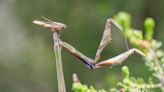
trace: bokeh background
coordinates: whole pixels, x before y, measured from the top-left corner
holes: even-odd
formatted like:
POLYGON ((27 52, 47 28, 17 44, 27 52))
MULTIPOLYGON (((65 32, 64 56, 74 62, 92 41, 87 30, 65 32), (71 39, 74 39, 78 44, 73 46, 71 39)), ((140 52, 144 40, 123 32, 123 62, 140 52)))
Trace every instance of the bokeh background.
MULTIPOLYGON (((121 11, 126 11, 132 15, 132 26, 139 29, 143 30, 143 22, 146 17, 152 17, 155 19, 156 23, 155 33, 154 37, 160 41, 164 42, 163 32, 164 26, 163 27, 164 21, 164 0, 98 0, 0 0, 0 92, 57 92, 57 81, 56 74, 55 59, 53 51, 53 46, 52 33, 31 23, 35 19, 42 19, 41 16, 44 16, 52 20, 57 21, 64 23, 68 25, 68 29, 62 33, 61 38, 65 41, 71 44, 76 48, 88 56, 94 58, 96 51, 104 29, 105 22, 107 18, 112 17, 121 11)), ((76 72, 78 75, 82 83, 92 85, 99 89, 103 88, 107 90, 113 87, 115 87, 117 82, 121 80, 122 76, 121 69, 122 65, 126 65, 130 68, 131 76, 142 77, 147 80, 151 76, 151 73, 144 64, 144 60, 137 55, 136 54, 132 56, 121 65, 107 67, 102 69, 94 70, 91 71, 76 59, 63 50, 62 55, 64 71, 65 79, 68 92, 71 92, 72 80, 72 74, 76 72)), ((112 32, 112 43, 103 51, 102 56, 102 60, 112 57, 126 51, 125 42, 120 32, 115 29, 112 32)))

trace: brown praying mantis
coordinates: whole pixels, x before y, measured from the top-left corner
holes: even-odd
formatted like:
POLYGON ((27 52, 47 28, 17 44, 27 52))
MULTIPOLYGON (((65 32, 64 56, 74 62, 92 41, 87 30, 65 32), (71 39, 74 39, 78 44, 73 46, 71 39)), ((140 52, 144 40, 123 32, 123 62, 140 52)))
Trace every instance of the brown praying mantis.
MULTIPOLYGON (((72 55, 81 61, 90 69, 95 69, 106 66, 111 65, 119 64, 121 63, 131 55, 135 52, 140 55, 142 56, 146 55, 143 52, 135 48, 130 49, 123 53, 112 58, 99 62, 98 62, 101 56, 101 54, 104 48, 110 43, 112 39, 111 38, 111 25, 114 24, 119 30, 123 31, 122 27, 113 19, 111 18, 107 19, 104 32, 98 48, 94 59, 92 59, 88 57, 79 51, 69 44, 65 42, 63 42, 60 38, 60 34, 62 30, 66 29, 67 26, 65 24, 57 22, 54 22, 48 19, 44 18, 44 19, 48 20, 46 21, 34 20, 33 23, 48 29, 51 29, 49 30, 55 33, 53 33, 54 45, 54 50, 56 57, 56 61, 57 73, 61 76, 58 76, 58 84, 59 86, 62 85, 62 87, 65 87, 64 78, 63 79, 61 78, 63 75, 62 65, 61 58, 61 50, 62 48, 69 52, 72 55)), ((59 87, 59 92, 66 92, 65 89, 59 87)))
MULTIPOLYGON (((122 62, 131 55, 135 52, 143 56, 144 56, 144 53, 143 52, 139 50, 134 48, 130 49, 127 51, 119 55, 109 59, 105 60, 101 62, 98 62, 98 61, 100 57, 101 53, 103 50, 111 40, 111 24, 113 24, 122 31, 122 29, 120 25, 114 20, 110 18, 111 19, 107 19, 105 29, 99 46, 97 50, 97 52, 95 58, 96 59, 92 59, 86 56, 69 44, 65 42, 64 42, 59 38, 61 37, 58 37, 59 45, 59 46, 63 48, 71 54, 77 58, 81 61, 88 67, 91 69, 95 69, 105 66, 109 65, 118 64, 122 62)), ((36 20, 32 22, 38 25, 42 26, 49 29, 54 32, 56 33, 53 36, 55 41, 56 39, 55 40, 56 37, 54 36, 59 36, 59 35, 61 31, 62 30, 66 28, 66 25, 58 22, 54 22, 49 20, 50 21, 42 21, 36 20)))

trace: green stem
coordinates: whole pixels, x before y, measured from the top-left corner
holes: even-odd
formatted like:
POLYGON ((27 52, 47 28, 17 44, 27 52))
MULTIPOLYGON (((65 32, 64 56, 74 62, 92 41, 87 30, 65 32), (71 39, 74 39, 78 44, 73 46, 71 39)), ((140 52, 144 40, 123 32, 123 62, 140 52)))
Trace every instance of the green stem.
POLYGON ((60 40, 59 35, 59 33, 55 32, 53 33, 54 45, 54 49, 56 60, 56 64, 57 74, 58 88, 58 92, 66 92, 66 90, 64 78, 63 70, 61 56, 61 46, 59 44, 60 40))

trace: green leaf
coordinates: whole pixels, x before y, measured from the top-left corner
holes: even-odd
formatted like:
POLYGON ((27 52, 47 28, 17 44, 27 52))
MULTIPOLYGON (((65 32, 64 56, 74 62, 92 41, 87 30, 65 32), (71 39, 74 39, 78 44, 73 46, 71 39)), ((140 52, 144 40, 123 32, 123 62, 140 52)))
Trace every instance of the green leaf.
POLYGON ((154 20, 151 18, 147 18, 144 22, 145 31, 146 31, 145 35, 145 39, 149 41, 152 40, 154 32, 154 28, 155 24, 154 20))

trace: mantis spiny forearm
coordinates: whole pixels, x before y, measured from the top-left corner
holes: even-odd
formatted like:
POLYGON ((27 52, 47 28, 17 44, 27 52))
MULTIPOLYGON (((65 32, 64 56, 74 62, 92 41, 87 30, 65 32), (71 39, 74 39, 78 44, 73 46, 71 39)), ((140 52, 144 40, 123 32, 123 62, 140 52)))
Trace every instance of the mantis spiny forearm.
POLYGON ((95 62, 95 60, 93 59, 91 59, 86 56, 79 51, 77 50, 73 47, 67 43, 65 42, 60 42, 60 44, 64 49, 77 58, 82 61, 85 65, 91 69, 96 69, 104 66, 111 65, 119 64, 121 63, 131 55, 135 52, 143 56, 144 56, 144 52, 143 54, 140 50, 133 48, 134 49, 129 49, 129 50, 119 55, 109 59, 105 60, 101 62, 95 62))

